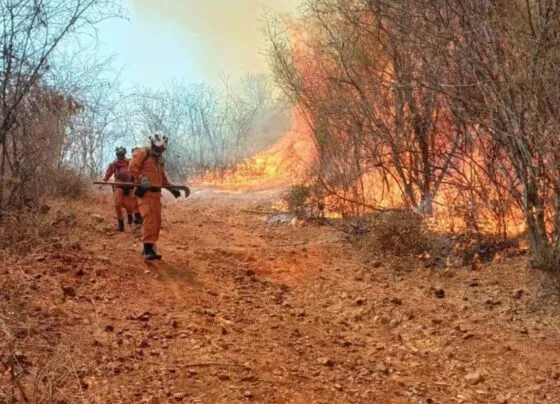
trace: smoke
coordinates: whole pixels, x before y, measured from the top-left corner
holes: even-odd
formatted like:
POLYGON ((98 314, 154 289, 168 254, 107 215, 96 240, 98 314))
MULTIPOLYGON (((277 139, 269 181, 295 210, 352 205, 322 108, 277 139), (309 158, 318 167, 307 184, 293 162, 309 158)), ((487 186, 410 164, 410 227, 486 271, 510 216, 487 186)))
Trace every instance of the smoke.
POLYGON ((194 54, 191 60, 196 60, 196 70, 200 72, 206 81, 214 81, 224 73, 237 78, 249 73, 253 74, 267 72, 267 61, 264 55, 265 41, 260 29, 263 16, 267 10, 285 14, 295 14, 300 0, 136 0, 132 0, 135 13, 141 18, 157 19, 167 30, 173 28, 177 35, 176 41, 194 54))

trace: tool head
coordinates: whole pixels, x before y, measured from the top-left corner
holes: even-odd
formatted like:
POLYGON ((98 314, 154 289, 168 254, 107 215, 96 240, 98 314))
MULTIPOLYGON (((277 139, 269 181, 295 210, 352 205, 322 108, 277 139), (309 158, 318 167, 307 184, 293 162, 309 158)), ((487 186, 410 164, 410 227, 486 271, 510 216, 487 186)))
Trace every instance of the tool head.
POLYGON ((190 196, 190 188, 186 186, 183 188, 184 192, 184 197, 187 198, 190 196))
POLYGON ((190 196, 190 188, 187 186, 173 185, 168 188, 177 190, 185 192, 184 193, 184 197, 187 198, 190 196))

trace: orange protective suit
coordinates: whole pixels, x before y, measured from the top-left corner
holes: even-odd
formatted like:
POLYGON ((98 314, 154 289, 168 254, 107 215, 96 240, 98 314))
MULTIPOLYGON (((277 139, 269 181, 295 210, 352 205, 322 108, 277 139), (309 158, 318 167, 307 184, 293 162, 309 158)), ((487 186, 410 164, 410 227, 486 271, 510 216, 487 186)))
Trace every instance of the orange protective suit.
MULTIPOLYGON (((143 243, 154 244, 158 241, 161 225, 161 189, 159 190, 148 190, 141 198, 137 198, 139 209, 143 222, 141 238, 143 243)), ((164 169, 163 156, 156 156, 152 154, 150 148, 142 148, 136 150, 133 155, 129 165, 129 172, 139 181, 143 176, 147 177, 152 186, 170 185, 164 169)))
MULTIPOLYGON (((113 192, 114 204, 117 220, 124 220, 123 208, 127 213, 128 216, 139 212, 137 202, 133 195, 133 191, 132 189, 128 191, 128 195, 125 195, 125 190, 121 187, 113 187, 113 192)), ((103 181, 107 182, 112 176, 115 176, 115 182, 119 182, 119 179, 126 182, 131 181, 129 173, 129 159, 119 160, 117 159, 110 164, 105 173, 103 181)))

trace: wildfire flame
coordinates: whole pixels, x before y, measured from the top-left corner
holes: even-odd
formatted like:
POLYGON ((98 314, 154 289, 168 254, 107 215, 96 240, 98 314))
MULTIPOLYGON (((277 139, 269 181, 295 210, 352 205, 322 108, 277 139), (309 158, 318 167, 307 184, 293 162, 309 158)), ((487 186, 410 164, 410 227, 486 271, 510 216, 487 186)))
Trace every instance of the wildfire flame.
POLYGON ((291 129, 269 148, 244 161, 234 169, 229 170, 225 173, 213 172, 209 173, 203 178, 195 180, 195 185, 202 186, 211 186, 238 191, 245 191, 276 188, 284 188, 296 183, 305 183, 309 175, 310 170, 317 162, 317 151, 308 127, 303 118, 298 112, 294 110, 291 129))
MULTIPOLYGON (((236 168, 224 173, 212 173, 197 181, 198 186, 215 186, 232 190, 243 191, 287 187, 297 184, 310 184, 314 179, 315 170, 319 167, 319 154, 309 122, 301 111, 294 107, 292 128, 270 148, 246 160, 236 168)), ((511 203, 501 210, 502 220, 496 219, 496 205, 500 200, 500 195, 496 195, 492 188, 480 182, 487 178, 481 173, 482 157, 477 162, 476 149, 470 162, 456 162, 458 169, 467 177, 472 187, 489 190, 483 199, 478 195, 475 205, 472 198, 466 198, 463 190, 452 185, 453 177, 447 184, 441 186, 433 201, 433 215, 427 222, 432 229, 442 231, 469 231, 499 234, 511 236, 520 234, 525 230, 522 212, 511 203)), ((362 207, 389 208, 402 208, 404 204, 403 192, 391 175, 382 177, 378 171, 366 169, 358 178, 353 178, 354 184, 345 184, 347 189, 353 187, 360 189, 362 207)), ((304 85, 313 86, 320 92, 324 82, 320 77, 325 73, 318 70, 312 59, 306 56, 309 50, 299 39, 302 34, 295 28, 291 35, 294 41, 293 56, 304 85)), ((344 189, 328 189, 323 197, 324 210, 327 215, 352 213, 354 203, 345 198, 344 189)), ((441 150, 445 151, 447 139, 441 137, 436 141, 441 142, 441 150)), ((342 139, 349 134, 340 134, 342 139)))
MULTIPOLYGON (((300 113, 294 111, 292 128, 268 149, 246 160, 235 169, 230 170, 224 174, 212 173, 196 181, 197 186, 211 186, 240 192, 276 188, 280 189, 299 184, 310 184, 313 179, 313 173, 318 164, 318 152, 307 121, 300 113)), ((461 192, 451 186, 443 186, 434 199, 433 216, 426 222, 434 230, 448 232, 473 230, 469 219, 476 209, 490 209, 490 206, 478 207, 466 205, 462 202, 461 192)), ((357 179, 364 191, 363 203, 380 208, 402 208, 403 195, 396 183, 373 172, 366 172, 357 179)), ((524 230, 523 216, 513 208, 507 214, 507 223, 500 223, 491 219, 491 215, 479 215, 487 219, 477 222, 477 231, 485 233, 501 233, 506 232, 509 236, 521 234, 524 230)), ((334 190, 335 195, 325 195, 325 215, 335 217, 347 208, 337 195, 343 195, 342 190, 334 190)), ((472 164, 468 169, 474 178, 477 168, 472 164)), ((490 194, 487 201, 492 201, 497 196, 490 194)))

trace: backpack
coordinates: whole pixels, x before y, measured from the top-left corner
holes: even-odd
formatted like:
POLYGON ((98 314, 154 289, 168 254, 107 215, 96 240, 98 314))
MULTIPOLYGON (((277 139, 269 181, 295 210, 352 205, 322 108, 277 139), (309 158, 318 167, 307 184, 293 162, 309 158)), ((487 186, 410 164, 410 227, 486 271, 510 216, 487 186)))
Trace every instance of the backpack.
MULTIPOLYGON (((147 190, 141 187, 138 186, 135 188, 134 195, 140 198, 142 198, 145 193, 147 190)), ((151 156, 149 148, 145 148, 144 150, 146 150, 146 155, 142 161, 142 162, 139 169, 141 170, 147 159, 151 156)), ((163 159, 162 161, 162 166, 163 164, 163 159)))

